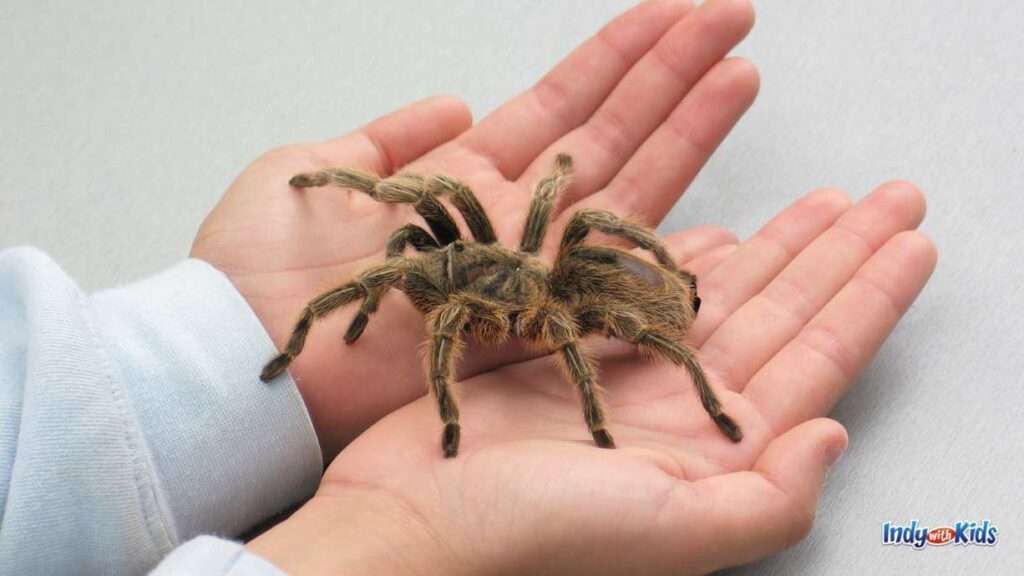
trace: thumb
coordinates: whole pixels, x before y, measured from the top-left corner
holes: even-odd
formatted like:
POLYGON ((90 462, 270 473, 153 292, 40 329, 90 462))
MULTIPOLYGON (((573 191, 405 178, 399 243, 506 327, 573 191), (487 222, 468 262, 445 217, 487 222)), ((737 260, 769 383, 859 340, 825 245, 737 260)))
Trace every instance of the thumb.
POLYGON ((707 509, 701 520, 706 529, 688 543, 698 544, 696 549, 715 552, 706 558, 706 570, 712 570, 752 561, 795 545, 809 533, 815 519, 817 504, 827 471, 838 459, 847 446, 848 438, 845 430, 837 421, 821 418, 803 423, 778 437, 769 444, 752 469, 698 481, 695 486, 707 509))
POLYGON ((789 529, 785 539, 778 541, 778 549, 788 548, 803 539, 809 532, 815 518, 817 503, 828 471, 846 449, 848 442, 846 430, 837 421, 821 418, 803 423, 772 441, 754 466, 754 472, 760 476, 763 482, 774 487, 779 498, 780 507, 776 520, 789 529))

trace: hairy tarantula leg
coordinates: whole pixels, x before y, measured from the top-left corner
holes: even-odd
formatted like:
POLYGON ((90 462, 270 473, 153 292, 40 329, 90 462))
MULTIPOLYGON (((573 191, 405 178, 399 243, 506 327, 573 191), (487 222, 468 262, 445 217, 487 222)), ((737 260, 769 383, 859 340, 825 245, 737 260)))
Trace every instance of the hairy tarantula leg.
POLYGON ((582 405, 585 421, 597 445, 603 448, 614 448, 615 444, 611 435, 606 429, 605 411, 601 399, 601 390, 596 381, 596 371, 593 360, 583 353, 579 345, 579 329, 575 320, 560 304, 549 303, 536 310, 538 315, 524 321, 528 324, 520 328, 523 332, 535 334, 548 346, 558 350, 558 356, 579 394, 582 405))
POLYGON ((539 250, 545 236, 554 208, 559 196, 570 185, 572 174, 572 162, 570 156, 560 153, 556 158, 555 167, 552 173, 538 182, 534 190, 519 251, 530 253, 535 253, 539 250))
POLYGON ((562 239, 559 258, 567 254, 569 250, 583 243, 592 228, 606 234, 623 238, 632 241, 642 248, 652 252, 661 265, 671 271, 676 271, 676 264, 669 255, 661 239, 653 232, 644 226, 623 220, 613 213, 605 210, 597 209, 585 209, 575 213, 570 220, 562 239))
POLYGON ((642 331, 633 341, 651 353, 668 359, 677 365, 681 365, 685 367, 696 385, 701 402, 705 410, 711 417, 720 430, 734 442, 739 442, 743 436, 742 430, 733 419, 722 411, 721 404, 715 393, 708 383, 706 376, 694 352, 689 346, 682 344, 655 332, 642 331))
POLYGON ((402 203, 411 204, 429 226, 440 245, 447 245, 461 238, 461 234, 452 216, 435 195, 427 190, 424 178, 417 176, 404 174, 379 181, 371 194, 376 200, 387 203, 402 203))
MULTIPOLYGON (((389 259, 401 258, 406 246, 411 245, 417 251, 422 252, 434 248, 440 247, 436 240, 425 229, 413 224, 409 224, 399 229, 392 234, 387 243, 386 254, 389 259)), ((346 344, 351 344, 359 339, 367 325, 371 315, 375 313, 383 296, 394 284, 386 283, 368 291, 359 310, 347 329, 344 338, 346 344)))
MULTIPOLYGON (((440 247, 436 240, 425 229, 413 224, 407 224, 392 234, 387 244, 386 252, 388 259, 401 258, 406 246, 411 245, 417 251, 421 252, 440 247)), ((346 344, 351 344, 359 339, 367 325, 371 315, 375 313, 384 294, 391 288, 393 284, 384 284, 375 289, 368 291, 359 310, 347 329, 344 338, 346 344)))
POLYGON ((459 412, 454 395, 454 370, 453 361, 457 354, 461 345, 459 334, 469 319, 470 307, 460 302, 454 302, 443 305, 431 312, 427 320, 431 330, 429 354, 429 391, 437 401, 441 419, 445 426, 442 438, 442 446, 446 459, 457 455, 460 442, 461 430, 458 422, 459 412))
POLYGON ((433 175, 428 180, 428 189, 438 196, 448 194, 455 206, 463 216, 472 235, 477 242, 486 244, 495 243, 497 239, 490 220, 476 196, 468 186, 455 178, 443 175, 433 175))
POLYGON ((397 274, 380 281, 363 281, 367 288, 367 292, 359 310, 346 331, 344 339, 347 345, 357 341, 363 332, 371 315, 376 312, 383 295, 402 277, 397 274))
POLYGON ((367 325, 370 316, 376 312, 380 301, 386 291, 391 288, 391 285, 386 285, 370 290, 366 295, 359 310, 347 328, 344 338, 345 342, 350 345, 356 341, 361 336, 367 325))
POLYGON ((387 243, 386 254, 389 259, 402 256, 406 246, 412 246, 417 252, 422 252, 432 248, 440 248, 439 243, 424 229, 414 224, 408 224, 399 229, 392 234, 387 243))
POLYGON ((409 204, 421 215, 441 245, 447 245, 461 238, 457 225, 448 210, 440 203, 435 195, 427 190, 425 180, 421 177, 409 174, 404 174, 384 179, 356 170, 347 168, 335 168, 295 176, 289 181, 290 185, 301 188, 320 186, 333 183, 341 187, 358 190, 383 203, 409 204))
POLYGON ((260 377, 265 383, 281 374, 302 351, 308 333, 315 321, 321 319, 340 307, 367 296, 373 291, 380 290, 381 286, 391 287, 401 276, 399 270, 393 266, 382 266, 370 269, 359 275, 356 279, 341 286, 330 290, 316 297, 303 309, 284 350, 269 362, 263 369, 260 377))
POLYGON ((592 360, 581 351, 577 340, 563 345, 560 350, 560 357, 567 369, 579 393, 582 404, 585 421, 597 445, 602 448, 615 448, 614 440, 606 428, 604 408, 600 398, 600 388, 594 376, 595 371, 592 360))

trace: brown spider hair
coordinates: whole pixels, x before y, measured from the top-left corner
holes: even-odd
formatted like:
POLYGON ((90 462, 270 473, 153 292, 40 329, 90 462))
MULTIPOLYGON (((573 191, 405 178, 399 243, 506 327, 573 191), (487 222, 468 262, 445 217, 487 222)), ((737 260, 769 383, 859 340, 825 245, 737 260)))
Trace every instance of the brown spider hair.
POLYGON ((490 221, 470 187, 449 176, 404 174, 383 179, 348 168, 331 169, 294 176, 289 183, 298 187, 321 186, 330 183, 360 191, 381 202, 411 204, 431 230, 410 223, 393 233, 386 246, 387 262, 358 274, 355 279, 315 297, 302 311, 285 349, 265 366, 260 377, 266 382, 280 374, 301 351, 312 324, 345 305, 361 300, 360 308, 344 336, 348 345, 358 340, 385 292, 396 286, 426 315, 430 335, 427 342, 428 391, 437 402, 443 426, 442 447, 446 457, 456 456, 460 441, 459 411, 454 394, 454 363, 467 332, 482 342, 498 343, 513 335, 555 351, 581 397, 585 421, 598 447, 613 448, 593 359, 581 349, 581 339, 590 334, 601 334, 634 343, 645 353, 686 367, 696 387, 703 407, 723 433, 735 442, 743 438, 740 428, 723 410, 692 348, 683 339, 695 319, 700 306, 695 275, 677 269, 659 237, 649 229, 602 209, 578 210, 569 220, 553 265, 537 256, 559 195, 568 187, 572 172, 571 158, 559 154, 552 173, 538 182, 532 198, 521 244, 516 251, 499 246, 490 221), (583 244, 591 229, 627 240, 654 254, 656 265, 619 249, 583 244), (439 198, 446 195, 465 220, 474 241, 464 241, 456 223, 439 198), (419 255, 404 257, 405 249, 411 246, 419 255))

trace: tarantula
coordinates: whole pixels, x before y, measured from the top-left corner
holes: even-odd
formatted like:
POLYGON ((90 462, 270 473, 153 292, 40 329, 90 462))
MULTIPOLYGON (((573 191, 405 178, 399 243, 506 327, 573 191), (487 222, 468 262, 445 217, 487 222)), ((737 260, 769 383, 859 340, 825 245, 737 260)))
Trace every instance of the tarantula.
POLYGON ((443 424, 442 445, 445 457, 455 457, 460 443, 459 411, 453 392, 455 359, 467 333, 483 342, 498 343, 513 335, 542 345, 556 352, 580 394, 585 421, 598 447, 616 447, 608 430, 593 360, 580 349, 581 337, 595 333, 627 340, 652 357, 662 357, 689 370, 703 406, 722 432, 737 443, 743 436, 739 427, 723 410, 710 386, 693 349, 682 340, 700 308, 695 275, 678 270, 655 232, 601 209, 583 209, 570 218, 553 265, 537 256, 558 197, 569 185, 572 169, 570 156, 558 155, 553 172, 536 184, 518 251, 499 246, 491 222, 470 187, 449 176, 403 174, 383 179, 351 169, 330 169, 294 176, 289 184, 302 188, 333 184, 361 191, 382 202, 410 204, 421 215, 433 234, 416 224, 407 224, 392 234, 386 246, 387 262, 358 274, 355 279, 315 297, 302 311, 284 350, 264 367, 260 378, 266 382, 281 374, 301 351, 312 324, 343 306, 361 300, 361 306, 344 335, 348 345, 358 340, 384 294, 394 286, 405 292, 417 308, 428 316, 428 390, 437 402, 443 424), (657 265, 618 249, 583 245, 591 229, 628 240, 654 254, 657 265), (464 219, 475 241, 464 241, 452 216, 438 199, 446 194, 464 219), (410 258, 403 255, 409 245, 421 254, 410 258))

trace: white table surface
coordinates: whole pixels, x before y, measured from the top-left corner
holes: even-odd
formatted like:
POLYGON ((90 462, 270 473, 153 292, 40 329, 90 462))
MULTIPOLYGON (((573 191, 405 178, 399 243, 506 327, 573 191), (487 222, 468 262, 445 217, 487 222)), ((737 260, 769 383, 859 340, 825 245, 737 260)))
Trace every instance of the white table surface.
MULTIPOLYGON (((745 237, 799 195, 825 185, 842 188, 858 199, 887 178, 909 178, 926 192, 931 210, 922 228, 937 241, 941 260, 932 280, 855 388, 831 414, 850 429, 851 448, 829 479, 813 534, 796 548, 732 574, 1010 574, 1024 569, 1024 288, 1024 3, 1012 1, 755 0, 759 24, 736 52, 756 62, 763 76, 760 98, 662 226, 664 232, 704 223, 724 224, 745 237), (1001 529, 995 547, 892 548, 880 545, 882 522, 916 518, 933 526, 987 517, 1001 529)), ((0 11, 0 248, 26 243, 43 247, 90 290, 154 273, 186 256, 194 231, 236 174, 262 151, 279 144, 340 134, 405 103, 436 93, 456 93, 468 102, 478 118, 521 89, 630 2, 620 0, 311 2, 225 1, 43 3, 32 0, 3 0, 0 11)))

